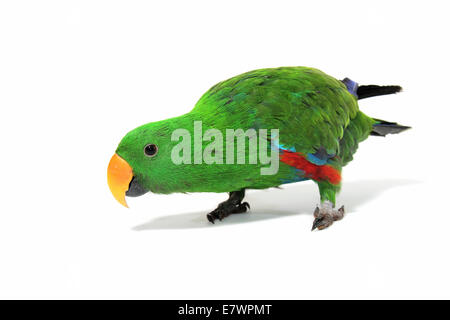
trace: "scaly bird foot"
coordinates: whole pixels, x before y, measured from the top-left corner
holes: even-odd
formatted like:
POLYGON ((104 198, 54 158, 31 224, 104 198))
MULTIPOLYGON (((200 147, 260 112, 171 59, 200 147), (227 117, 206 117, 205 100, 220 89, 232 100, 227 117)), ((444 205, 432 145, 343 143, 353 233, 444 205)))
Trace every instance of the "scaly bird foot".
POLYGON ((315 219, 313 223, 312 230, 316 229, 321 230, 328 227, 335 221, 342 219, 344 215, 344 206, 343 206, 337 210, 333 209, 333 204, 329 201, 324 201, 320 208, 318 207, 315 209, 314 214, 315 219))
POLYGON ((221 220, 230 215, 233 214, 245 213, 246 211, 250 209, 250 205, 246 202, 244 202, 236 205, 232 204, 224 203, 220 204, 216 209, 211 212, 207 214, 207 220, 214 224, 214 221, 217 219, 221 220))
POLYGON ((207 218, 212 224, 217 219, 221 220, 231 214, 235 214, 247 212, 248 209, 250 209, 250 205, 246 202, 241 203, 245 195, 245 191, 243 188, 242 190, 230 192, 229 195, 229 199, 219 204, 217 208, 208 214, 207 213, 207 218))

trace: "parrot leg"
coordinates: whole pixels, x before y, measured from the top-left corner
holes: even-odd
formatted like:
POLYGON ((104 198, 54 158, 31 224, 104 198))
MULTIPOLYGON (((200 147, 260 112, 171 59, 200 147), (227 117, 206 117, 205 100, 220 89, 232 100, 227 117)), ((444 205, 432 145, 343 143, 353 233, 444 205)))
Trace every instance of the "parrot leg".
POLYGON ((326 228, 330 226, 334 221, 341 220, 343 217, 345 212, 344 210, 344 206, 341 206, 338 210, 334 209, 335 203, 335 194, 339 191, 340 187, 339 185, 333 185, 328 182, 318 182, 319 189, 321 197, 321 204, 320 208, 316 207, 314 214, 315 219, 313 223, 312 230, 316 229, 321 230, 326 228))
POLYGON ((250 205, 246 202, 242 202, 245 195, 245 190, 229 192, 229 199, 219 204, 217 208, 211 212, 207 214, 207 218, 212 224, 217 219, 221 220, 226 217, 232 214, 245 213, 249 208, 250 210, 250 205))

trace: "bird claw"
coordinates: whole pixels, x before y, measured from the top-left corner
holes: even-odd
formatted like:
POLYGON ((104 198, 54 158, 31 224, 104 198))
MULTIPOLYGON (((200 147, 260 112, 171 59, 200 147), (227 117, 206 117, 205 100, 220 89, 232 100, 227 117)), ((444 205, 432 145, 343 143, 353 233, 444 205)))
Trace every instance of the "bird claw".
POLYGON ((247 211, 248 210, 250 210, 250 206, 248 202, 244 202, 240 204, 237 208, 237 212, 232 212, 235 213, 243 213, 247 211))
POLYGON ((226 205, 222 204, 218 206, 218 208, 207 214, 207 217, 208 221, 214 224, 217 219, 221 221, 226 217, 230 215, 231 214, 236 214, 243 213, 247 212, 250 208, 250 207, 249 203, 245 202, 234 205, 226 205))
POLYGON ((322 229, 318 228, 322 226, 321 225, 323 222, 323 218, 315 218, 313 222, 313 223, 311 231, 315 230, 317 227, 320 231, 322 229))
POLYGON ((212 224, 216 223, 213 221, 215 220, 214 216, 210 213, 208 213, 207 216, 208 221, 212 223, 212 224))
POLYGON ((314 214, 315 219, 313 223, 311 231, 316 229, 321 230, 326 228, 330 226, 335 221, 340 220, 343 218, 345 211, 343 206, 337 210, 333 210, 331 203, 325 203, 322 208, 316 207, 314 214))

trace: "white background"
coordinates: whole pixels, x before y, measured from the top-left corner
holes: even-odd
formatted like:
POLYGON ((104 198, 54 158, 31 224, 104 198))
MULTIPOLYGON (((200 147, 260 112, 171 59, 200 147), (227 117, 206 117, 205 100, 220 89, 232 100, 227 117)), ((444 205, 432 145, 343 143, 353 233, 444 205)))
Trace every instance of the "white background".
POLYGON ((0 277, 0 298, 177 298, 181 299, 250 298, 450 298, 448 167, 449 64, 448 7, 445 1, 353 1, 154 1, 2 1, 0 5, 0 132, 1 136, 0 277), (362 84, 401 84, 404 93, 360 101, 360 108, 371 116, 412 126, 411 131, 385 138, 371 137, 361 145, 354 161, 343 170, 343 188, 337 203, 346 205, 347 216, 325 231, 311 232, 312 213, 318 201, 318 191, 311 181, 275 189, 248 192, 247 199, 252 206, 252 213, 232 217, 210 226, 204 215, 227 197, 223 194, 149 195, 129 200, 130 210, 117 204, 106 185, 106 166, 122 136, 139 125, 188 112, 203 93, 217 82, 255 68, 302 65, 316 67, 339 79, 348 77, 362 84))

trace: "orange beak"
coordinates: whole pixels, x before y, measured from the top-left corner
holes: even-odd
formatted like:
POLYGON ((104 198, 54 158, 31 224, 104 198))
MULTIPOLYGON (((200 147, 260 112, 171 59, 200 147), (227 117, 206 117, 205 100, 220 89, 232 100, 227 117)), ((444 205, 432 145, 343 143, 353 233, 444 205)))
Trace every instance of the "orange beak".
POLYGON ((108 185, 115 199, 124 206, 128 208, 125 198, 126 192, 133 177, 132 169, 128 163, 122 158, 116 154, 114 154, 109 163, 107 173, 107 177, 108 185))

